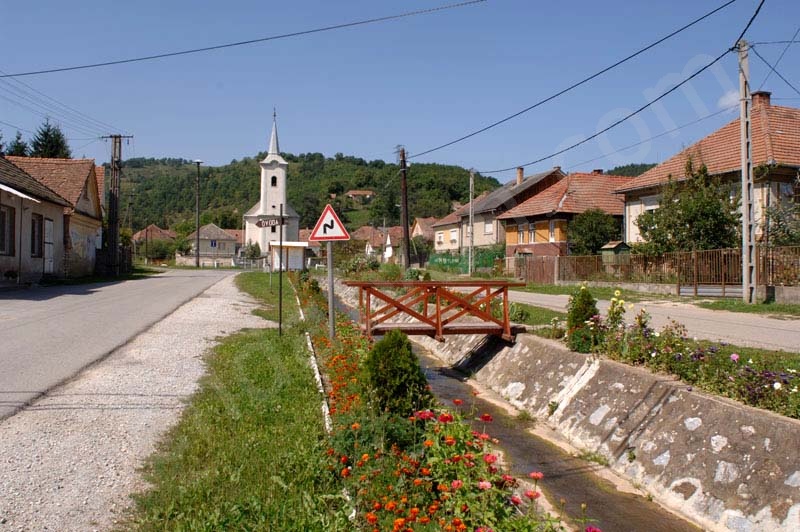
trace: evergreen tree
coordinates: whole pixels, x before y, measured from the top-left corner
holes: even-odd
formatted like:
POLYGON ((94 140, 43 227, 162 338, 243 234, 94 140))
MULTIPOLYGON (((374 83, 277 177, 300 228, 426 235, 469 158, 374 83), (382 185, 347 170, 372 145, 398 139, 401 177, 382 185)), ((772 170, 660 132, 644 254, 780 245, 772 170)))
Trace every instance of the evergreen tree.
POLYGON ((22 139, 22 135, 18 130, 14 139, 7 147, 5 154, 8 155, 26 157, 29 155, 29 147, 27 143, 22 139))
POLYGON ((40 127, 31 142, 31 157, 56 158, 63 158, 68 159, 72 157, 67 141, 63 133, 59 127, 51 124, 46 120, 44 124, 40 127))

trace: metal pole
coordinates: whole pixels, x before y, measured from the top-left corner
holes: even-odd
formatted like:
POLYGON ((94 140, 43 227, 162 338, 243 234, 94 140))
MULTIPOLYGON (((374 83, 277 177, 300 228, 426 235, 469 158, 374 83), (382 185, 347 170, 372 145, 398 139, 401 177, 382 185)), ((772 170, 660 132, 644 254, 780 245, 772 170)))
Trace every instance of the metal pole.
POLYGON ((404 261, 404 267, 410 268, 410 246, 409 223, 407 184, 407 178, 406 155, 405 148, 400 147, 401 190, 401 196, 402 220, 404 244, 403 243, 404 261))
POLYGON ((755 235, 753 203, 754 188, 753 180, 751 131, 751 96, 749 82, 749 75, 748 44, 742 39, 738 44, 738 52, 740 91, 741 179, 742 237, 742 298, 745 303, 753 303, 755 288, 755 235))
POLYGON ((474 185, 474 169, 470 169, 469 194, 469 242, 468 265, 468 273, 471 277, 473 273, 474 267, 473 257, 474 235, 474 211, 473 207, 474 185))
POLYGON ((333 263, 332 241, 327 241, 327 260, 328 280, 329 300, 328 304, 329 324, 329 339, 332 341, 335 337, 335 321, 334 298, 334 286, 333 263))
POLYGON ((199 160, 194 160, 197 169, 196 176, 196 221, 195 257, 195 264, 196 268, 200 268, 200 195, 200 164, 203 162, 199 160))
MULTIPOLYGON (((279 238, 278 260, 279 286, 279 336, 282 336, 282 292, 283 262, 281 253, 283 246, 283 204, 280 204, 280 215, 279 238)), ((275 258, 273 254, 271 258, 275 258)))

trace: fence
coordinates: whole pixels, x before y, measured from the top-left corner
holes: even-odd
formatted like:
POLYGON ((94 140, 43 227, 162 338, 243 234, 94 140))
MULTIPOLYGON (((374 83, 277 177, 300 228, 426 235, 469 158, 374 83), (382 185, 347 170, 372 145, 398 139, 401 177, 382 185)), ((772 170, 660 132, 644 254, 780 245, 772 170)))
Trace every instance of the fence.
MULTIPOLYGON (((428 261, 429 267, 445 271, 459 273, 468 273, 468 256, 466 253, 459 255, 444 253, 434 253, 429 256, 428 261)), ((497 250, 476 248, 474 251, 473 264, 475 269, 494 269, 496 259, 503 257, 504 249, 497 250)))
MULTIPOLYGON (((679 292, 692 292, 695 296, 704 288, 712 290, 711 295, 735 295, 742 283, 741 251, 737 248, 699 251, 667 253, 656 257, 634 254, 582 256, 506 258, 505 271, 528 282, 541 283, 588 281, 598 281, 628 283, 675 284, 679 292)), ((800 286, 800 246, 770 248, 759 246, 757 250, 756 272, 758 285, 800 286)))

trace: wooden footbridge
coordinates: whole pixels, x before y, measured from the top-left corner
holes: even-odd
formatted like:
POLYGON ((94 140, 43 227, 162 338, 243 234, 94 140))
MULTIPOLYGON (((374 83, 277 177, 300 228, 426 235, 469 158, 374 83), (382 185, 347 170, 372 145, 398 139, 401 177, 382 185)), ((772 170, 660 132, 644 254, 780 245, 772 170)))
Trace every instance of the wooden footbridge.
POLYGON ((523 282, 491 281, 381 281, 377 282, 361 281, 344 281, 345 285, 359 288, 359 309, 361 329, 371 338, 395 329, 410 335, 426 335, 443 342, 445 335, 464 334, 476 334, 497 335, 508 341, 513 341, 516 334, 524 329, 510 325, 508 292, 509 287, 524 286, 523 282), (494 317, 493 307, 500 310, 500 318, 494 317))

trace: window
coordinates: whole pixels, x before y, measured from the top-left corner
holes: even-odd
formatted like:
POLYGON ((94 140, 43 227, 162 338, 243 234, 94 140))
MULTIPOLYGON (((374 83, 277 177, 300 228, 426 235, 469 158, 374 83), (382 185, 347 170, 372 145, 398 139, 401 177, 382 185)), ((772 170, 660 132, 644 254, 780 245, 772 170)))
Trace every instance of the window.
POLYGON ((533 223, 529 223, 528 225, 529 233, 529 237, 528 242, 531 243, 535 243, 535 224, 533 223))
POLYGON ((438 231, 436 234, 436 241, 439 243, 443 243, 444 239, 444 232, 442 231, 438 231))
POLYGON ((277 176, 274 176, 274 174, 271 178, 271 185, 272 187, 276 187, 277 185, 277 176))
POLYGON ((9 206, 0 205, 0 255, 14 255, 15 251, 14 244, 15 228, 15 209, 9 206))
POLYGON ((567 222, 564 220, 551 220, 550 235, 550 242, 567 242, 567 222))
POLYGON ((658 209, 659 205, 659 196, 656 195, 652 196, 642 197, 641 199, 643 211, 649 211, 658 209))
POLYGON ((491 220, 485 220, 484 223, 484 234, 492 234, 493 232, 493 221, 491 220))
POLYGON ((31 214, 31 257, 42 257, 43 253, 43 216, 39 214, 31 214))
POLYGON ((272 226, 271 227, 271 232, 274 233, 276 232, 276 226, 274 225, 272 226))
POLYGON ((450 232, 450 242, 454 243, 457 242, 458 238, 458 230, 456 229, 451 229, 450 232))
POLYGON ((517 228, 517 244, 524 244, 525 242, 525 226, 523 225, 518 225, 517 228))

